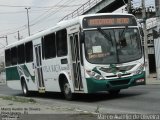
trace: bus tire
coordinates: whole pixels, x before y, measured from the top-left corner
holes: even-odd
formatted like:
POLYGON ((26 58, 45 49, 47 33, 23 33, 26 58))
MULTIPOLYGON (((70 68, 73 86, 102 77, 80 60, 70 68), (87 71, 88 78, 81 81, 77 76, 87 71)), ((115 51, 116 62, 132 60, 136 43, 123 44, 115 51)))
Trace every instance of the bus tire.
POLYGON ((65 81, 63 84, 63 92, 65 99, 69 100, 73 100, 73 94, 70 87, 69 83, 65 81))
POLYGON ((116 90, 112 90, 108 91, 110 95, 115 96, 116 96, 120 93, 120 89, 116 90))
POLYGON ((22 91, 24 96, 27 97, 31 94, 30 93, 27 86, 26 82, 23 80, 21 84, 22 86, 22 91))

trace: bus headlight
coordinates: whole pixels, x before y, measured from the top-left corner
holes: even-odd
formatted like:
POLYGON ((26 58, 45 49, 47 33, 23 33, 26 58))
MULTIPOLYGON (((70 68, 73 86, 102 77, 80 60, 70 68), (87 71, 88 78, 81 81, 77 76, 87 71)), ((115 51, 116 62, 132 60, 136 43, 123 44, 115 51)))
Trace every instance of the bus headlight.
POLYGON ((91 77, 95 79, 100 80, 105 79, 103 76, 93 71, 87 70, 86 69, 86 73, 91 77))
POLYGON ((141 64, 136 70, 134 74, 136 75, 137 74, 141 74, 142 73, 144 68, 144 64, 141 64))

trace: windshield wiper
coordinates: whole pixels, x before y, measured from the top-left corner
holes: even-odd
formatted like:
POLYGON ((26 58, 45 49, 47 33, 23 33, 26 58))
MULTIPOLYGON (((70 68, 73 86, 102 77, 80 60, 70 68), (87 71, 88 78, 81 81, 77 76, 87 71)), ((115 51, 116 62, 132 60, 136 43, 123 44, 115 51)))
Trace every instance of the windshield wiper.
MULTIPOLYGON (((111 35, 110 36, 107 34, 101 28, 97 28, 98 31, 108 40, 110 41, 113 47, 113 41, 112 41, 111 35)), ((110 34, 110 33, 109 34, 110 34)))

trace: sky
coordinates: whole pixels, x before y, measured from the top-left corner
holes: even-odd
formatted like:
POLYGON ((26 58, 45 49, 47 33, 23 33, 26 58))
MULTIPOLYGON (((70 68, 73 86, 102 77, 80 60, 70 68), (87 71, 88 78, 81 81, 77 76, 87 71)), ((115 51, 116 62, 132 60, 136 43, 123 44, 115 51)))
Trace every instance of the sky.
MULTIPOLYGON (((8 40, 8 44, 10 44, 18 40, 18 30, 20 34, 20 38, 24 38, 28 36, 27 22, 27 10, 24 8, 28 8, 30 7, 29 11, 29 15, 30 27, 31 35, 48 28, 53 26, 61 19, 66 15, 72 12, 82 5, 83 4, 87 2, 89 0, 0 0, 0 37, 6 36, 7 35, 8 40)), ((0 38, 0 57, 2 53, 3 52, 1 52, 6 45, 5 38, 0 38)), ((135 6, 140 6, 141 2, 141 0, 133 0, 134 7, 135 6)), ((154 0, 145 0, 146 2, 146 6, 150 5, 154 5, 154 0)), ((124 10, 120 9, 115 12, 124 12, 124 10)))

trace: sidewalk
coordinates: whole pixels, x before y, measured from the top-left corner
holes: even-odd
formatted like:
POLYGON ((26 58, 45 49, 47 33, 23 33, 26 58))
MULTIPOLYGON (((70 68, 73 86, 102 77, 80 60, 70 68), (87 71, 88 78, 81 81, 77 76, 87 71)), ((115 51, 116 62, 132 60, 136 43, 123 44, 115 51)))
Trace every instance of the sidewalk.
POLYGON ((41 102, 41 100, 34 98, 29 98, 18 96, 8 96, 0 94, 0 120, 47 120, 66 120, 64 119, 71 120, 93 120, 97 120, 98 115, 99 114, 95 112, 91 112, 95 109, 91 109, 88 111, 86 111, 86 108, 82 109, 76 106, 71 106, 70 104, 66 104, 61 101, 54 101, 52 104, 48 103, 41 102))
POLYGON ((157 78, 150 77, 146 79, 146 84, 150 84, 157 85, 155 84, 160 85, 160 80, 157 80, 157 78))

